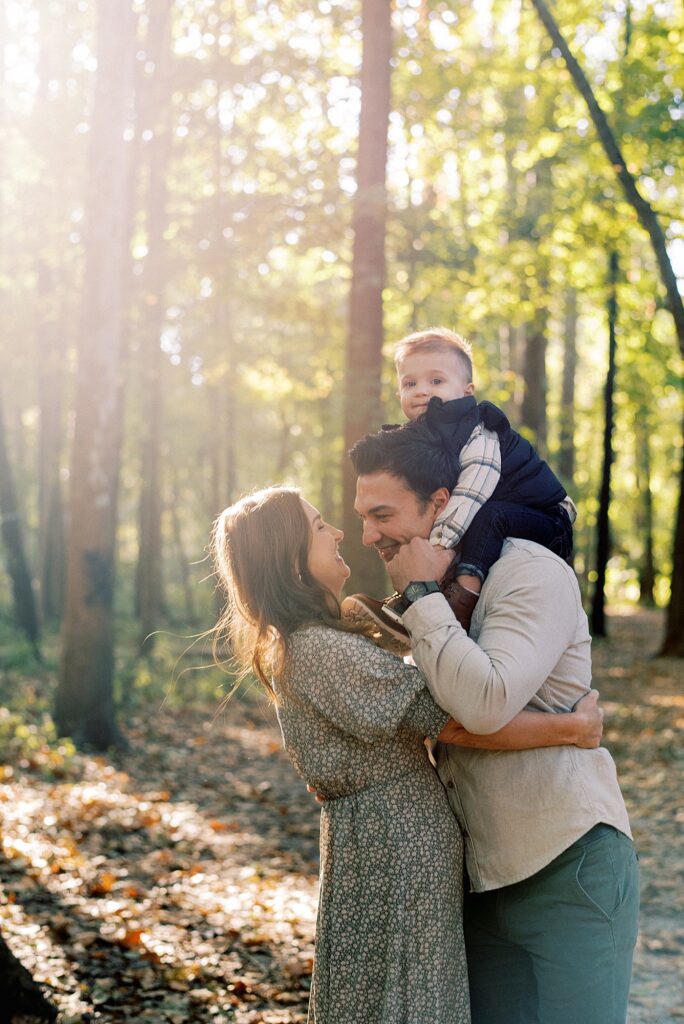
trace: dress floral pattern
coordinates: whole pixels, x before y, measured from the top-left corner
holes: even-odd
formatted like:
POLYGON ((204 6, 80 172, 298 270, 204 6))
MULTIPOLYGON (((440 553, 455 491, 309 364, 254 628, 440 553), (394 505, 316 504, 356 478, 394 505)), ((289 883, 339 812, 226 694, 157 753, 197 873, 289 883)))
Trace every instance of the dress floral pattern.
POLYGON ((470 1021, 462 920, 462 837, 438 778, 429 762, 422 737, 435 737, 449 717, 434 704, 417 669, 381 650, 367 638, 312 624, 297 631, 291 639, 286 667, 278 686, 278 713, 285 747, 298 773, 326 799, 321 816, 321 873, 315 963, 308 1024, 466 1024, 470 1021))

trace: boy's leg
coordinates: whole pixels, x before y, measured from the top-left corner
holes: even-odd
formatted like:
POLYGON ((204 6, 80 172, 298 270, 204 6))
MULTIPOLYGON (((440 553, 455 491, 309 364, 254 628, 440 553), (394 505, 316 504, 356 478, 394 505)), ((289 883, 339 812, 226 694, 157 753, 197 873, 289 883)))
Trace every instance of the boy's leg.
POLYGON ((461 551, 461 559, 455 571, 459 575, 477 575, 484 581, 493 563, 499 559, 505 537, 516 537, 534 541, 546 547, 563 558, 568 558, 572 551, 572 526, 567 512, 559 505, 549 510, 534 509, 517 503, 493 501, 489 500, 477 513, 464 536, 461 551))
POLYGON ((625 1024, 633 950, 636 939, 639 897, 637 859, 630 839, 609 825, 598 825, 530 879, 499 891, 498 919, 501 930, 530 955, 535 979, 538 1024, 625 1024))

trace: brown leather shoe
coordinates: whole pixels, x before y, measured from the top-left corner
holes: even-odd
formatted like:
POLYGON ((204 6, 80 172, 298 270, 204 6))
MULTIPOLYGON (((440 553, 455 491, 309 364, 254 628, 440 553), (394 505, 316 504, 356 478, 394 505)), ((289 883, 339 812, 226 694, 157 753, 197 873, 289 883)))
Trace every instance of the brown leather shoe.
POLYGON ((382 602, 363 594, 355 594, 343 599, 341 606, 342 617, 351 622, 361 625, 370 625, 378 635, 377 642, 382 648, 398 655, 406 654, 410 649, 410 640, 408 632, 402 624, 400 617, 396 612, 396 619, 391 614, 387 614, 386 602, 382 602))
POLYGON ((462 586, 457 579, 449 579, 445 578, 440 585, 442 592, 459 622, 468 633, 470 627, 473 611, 479 599, 479 595, 462 586))

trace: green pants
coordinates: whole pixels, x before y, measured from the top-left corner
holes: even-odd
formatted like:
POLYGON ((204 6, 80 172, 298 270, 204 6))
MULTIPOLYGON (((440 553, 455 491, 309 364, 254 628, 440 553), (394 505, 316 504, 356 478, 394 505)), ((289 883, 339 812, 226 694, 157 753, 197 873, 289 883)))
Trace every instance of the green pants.
POLYGON ((469 893, 465 898, 464 917, 473 1024, 625 1024, 633 951, 636 939, 639 898, 637 859, 631 839, 611 826, 600 823, 540 871, 520 883, 484 893, 469 893))

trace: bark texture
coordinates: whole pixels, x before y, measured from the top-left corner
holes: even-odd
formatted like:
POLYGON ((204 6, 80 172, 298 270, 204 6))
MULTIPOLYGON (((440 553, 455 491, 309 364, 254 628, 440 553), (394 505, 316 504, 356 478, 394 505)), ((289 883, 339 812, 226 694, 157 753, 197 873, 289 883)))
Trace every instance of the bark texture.
POLYGON ((610 289, 608 301, 609 347, 609 359, 604 394, 604 414, 603 463, 597 522, 596 579, 591 608, 591 629, 595 636, 606 636, 605 599, 605 586, 607 565, 611 547, 609 515, 611 492, 611 474, 613 458, 613 431, 614 409, 613 399, 615 386, 616 360, 617 281, 618 261, 617 252, 611 252, 609 259, 609 283, 610 289))
POLYGON ((127 219, 128 152, 123 138, 132 74, 134 46, 134 22, 131 7, 116 0, 101 0, 98 10, 98 67, 94 105, 86 212, 87 235, 81 332, 79 338, 70 498, 71 526, 67 568, 67 592, 60 677, 56 703, 56 719, 60 733, 72 736, 77 743, 101 750, 123 741, 115 721, 113 698, 113 619, 114 559, 121 434, 121 352, 123 275, 128 248, 127 219))
POLYGON ((40 632, 31 576, 25 551, 14 479, 7 446, 2 401, 0 396, 0 534, 2 538, 7 570, 11 583, 15 618, 18 625, 28 638, 38 657, 40 632))
POLYGON ((343 492, 344 527, 346 535, 345 552, 353 571, 355 588, 376 592, 385 585, 381 562, 363 549, 358 521, 353 511, 356 484, 355 473, 345 452, 363 435, 378 428, 382 420, 380 393, 383 335, 382 293, 385 277, 386 180, 387 140, 390 107, 391 5, 386 0, 363 0, 363 56, 361 78, 362 95, 357 170, 357 192, 355 198, 353 222, 354 240, 345 385, 345 402, 343 492))

